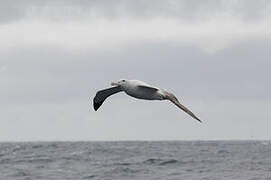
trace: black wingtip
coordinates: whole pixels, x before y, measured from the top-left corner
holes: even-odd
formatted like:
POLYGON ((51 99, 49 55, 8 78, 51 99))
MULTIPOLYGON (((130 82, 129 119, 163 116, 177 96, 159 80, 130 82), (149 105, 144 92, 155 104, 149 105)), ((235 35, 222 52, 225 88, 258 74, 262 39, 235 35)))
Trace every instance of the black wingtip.
POLYGON ((96 112, 102 104, 104 102, 102 101, 99 102, 97 99, 97 93, 93 100, 93 107, 96 112))
POLYGON ((94 110, 97 111, 102 104, 103 103, 98 103, 94 101, 93 104, 94 110))
POLYGON ((193 118, 195 119, 201 123, 203 122, 199 119, 200 118, 195 117, 193 118))

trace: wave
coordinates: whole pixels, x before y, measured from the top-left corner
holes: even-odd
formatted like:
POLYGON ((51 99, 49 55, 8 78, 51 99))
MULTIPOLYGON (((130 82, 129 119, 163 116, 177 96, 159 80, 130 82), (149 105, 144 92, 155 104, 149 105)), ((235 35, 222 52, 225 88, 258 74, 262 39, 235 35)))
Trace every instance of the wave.
POLYGON ((83 177, 83 179, 92 179, 98 177, 95 175, 91 175, 83 177))
POLYGON ((169 160, 165 161, 164 161, 159 164, 160 165, 165 165, 178 163, 178 161, 174 159, 169 160))
POLYGON ((151 158, 146 160, 142 163, 147 164, 155 164, 163 166, 164 165, 174 164, 179 162, 178 160, 174 159, 163 159, 155 158, 151 158))

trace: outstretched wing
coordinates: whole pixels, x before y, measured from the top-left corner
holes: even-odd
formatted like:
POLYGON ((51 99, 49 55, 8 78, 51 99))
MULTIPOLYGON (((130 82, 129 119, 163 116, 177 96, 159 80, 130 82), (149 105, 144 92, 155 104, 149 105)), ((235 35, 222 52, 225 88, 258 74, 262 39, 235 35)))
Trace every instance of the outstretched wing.
POLYGON ((102 105, 106 98, 112 95, 121 91, 123 90, 118 86, 117 86, 110 88, 101 90, 97 92, 93 100, 93 106, 95 111, 97 111, 100 106, 102 105))
POLYGON ((167 92, 167 98, 173 103, 181 109, 191 116, 195 119, 199 121, 200 122, 202 122, 199 118, 194 115, 190 110, 180 103, 176 97, 172 94, 167 92))
POLYGON ((140 89, 141 89, 148 92, 155 92, 159 90, 160 89, 158 89, 154 87, 142 85, 140 85, 136 86, 140 89))

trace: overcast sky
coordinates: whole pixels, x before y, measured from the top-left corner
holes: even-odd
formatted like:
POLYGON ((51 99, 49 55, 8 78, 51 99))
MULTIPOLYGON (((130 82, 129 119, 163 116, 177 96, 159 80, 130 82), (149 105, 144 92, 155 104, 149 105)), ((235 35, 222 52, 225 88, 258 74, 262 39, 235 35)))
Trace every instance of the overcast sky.
POLYGON ((77 140, 205 140, 228 139, 271 139, 271 92, 271 2, 267 0, 207 0, 203 1, 189 0, 152 0, 148 1, 122 0, 113 1, 61 0, 12 0, 8 1, 0 0, 0 137, 0 141, 77 140), (92 101, 97 90, 109 87, 111 82, 122 78, 141 80, 173 92, 183 104, 192 110, 204 123, 199 123, 167 101, 145 101, 131 98, 121 92, 109 98, 97 112, 93 110, 92 101))

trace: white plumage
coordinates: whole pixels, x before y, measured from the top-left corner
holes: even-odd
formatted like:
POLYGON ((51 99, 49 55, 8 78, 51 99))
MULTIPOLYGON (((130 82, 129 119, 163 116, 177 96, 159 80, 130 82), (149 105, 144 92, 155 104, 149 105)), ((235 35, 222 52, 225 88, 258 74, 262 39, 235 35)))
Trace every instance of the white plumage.
POLYGON ((127 80, 123 79, 116 82, 112 82, 111 85, 115 87, 113 87, 101 90, 97 92, 95 97, 93 101, 93 105, 96 112, 97 111, 99 107, 100 107, 107 97, 108 97, 116 93, 123 91, 127 94, 135 98, 149 100, 169 100, 181 109, 200 122, 202 121, 194 115, 190 110, 181 104, 180 103, 176 97, 171 93, 156 87, 150 85, 144 82, 136 80, 127 80))

